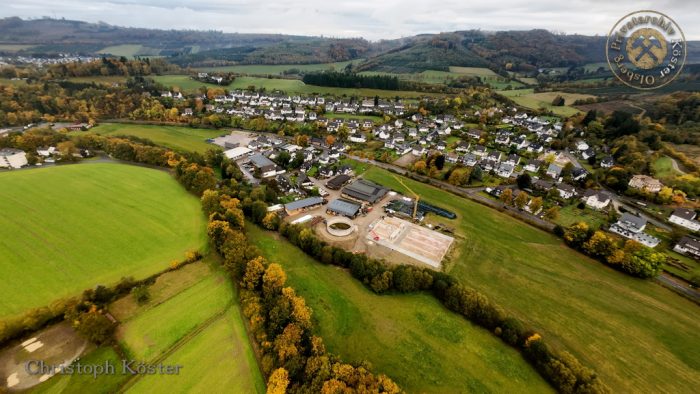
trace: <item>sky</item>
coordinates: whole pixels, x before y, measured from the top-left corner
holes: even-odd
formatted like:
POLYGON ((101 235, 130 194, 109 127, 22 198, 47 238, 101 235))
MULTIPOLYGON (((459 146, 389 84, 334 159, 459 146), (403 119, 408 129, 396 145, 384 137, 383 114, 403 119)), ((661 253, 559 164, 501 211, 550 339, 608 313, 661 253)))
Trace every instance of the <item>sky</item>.
POLYGON ((542 1, 502 0, 498 1, 438 0, 208 0, 201 1, 185 0, 17 0, 0 6, 0 17, 18 16, 24 18, 54 17, 93 22, 103 22, 120 26, 171 29, 217 30, 225 32, 254 33, 274 33, 336 37, 363 37, 370 40, 391 39, 421 34, 476 29, 489 31, 502 30, 523 30, 539 28, 566 34, 606 35, 617 20, 632 11, 647 9, 659 11, 671 17, 680 25, 688 40, 700 40, 700 7, 692 0, 629 1, 625 0, 546 0, 542 1))

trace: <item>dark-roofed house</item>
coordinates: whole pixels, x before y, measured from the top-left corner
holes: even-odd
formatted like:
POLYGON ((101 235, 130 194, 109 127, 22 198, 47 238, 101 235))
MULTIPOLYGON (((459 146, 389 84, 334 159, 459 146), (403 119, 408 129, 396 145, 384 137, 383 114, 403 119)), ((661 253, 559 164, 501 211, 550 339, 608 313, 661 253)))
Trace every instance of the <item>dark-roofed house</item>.
POLYGON ((700 240, 688 236, 684 236, 674 247, 673 250, 679 253, 693 257, 697 259, 700 258, 700 240))
POLYGON ((346 196, 350 198, 366 202, 373 204, 382 199, 389 190, 368 180, 360 179, 342 189, 342 195, 346 196))
POLYGON ((332 190, 338 190, 342 188, 346 183, 352 179, 349 175, 343 174, 341 174, 329 180, 326 184, 327 187, 332 190))
POLYGON ((683 208, 676 208, 673 212, 669 218, 669 221, 673 223, 688 229, 692 231, 696 231, 700 230, 700 222, 695 220, 697 215, 695 211, 683 208))
POLYGON ((325 200, 321 197, 311 197, 291 202, 284 205, 286 213, 291 216, 304 211, 314 208, 323 204, 325 200))
POLYGON ((270 177, 276 175, 276 164, 268 158, 263 155, 258 153, 250 157, 250 160, 255 169, 259 173, 262 178, 270 177))
POLYGON ((330 214, 339 215, 345 216, 351 218, 355 218, 360 211, 362 205, 343 199, 337 199, 330 202, 327 206, 326 212, 330 214))

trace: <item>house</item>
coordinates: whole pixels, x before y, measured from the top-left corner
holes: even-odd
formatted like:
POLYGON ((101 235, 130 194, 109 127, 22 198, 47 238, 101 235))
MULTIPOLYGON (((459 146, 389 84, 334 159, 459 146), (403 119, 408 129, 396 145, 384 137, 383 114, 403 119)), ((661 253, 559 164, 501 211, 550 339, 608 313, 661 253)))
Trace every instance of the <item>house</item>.
POLYGON ((469 143, 465 141, 460 141, 457 145, 455 149, 456 152, 465 153, 469 151, 470 143, 469 143))
POLYGON ((578 141, 576 145, 576 148, 577 150, 582 152, 587 150, 590 148, 588 144, 584 141, 578 141))
POLYGON ((228 159, 233 160, 237 160, 246 156, 253 152, 252 151, 252 150, 246 147, 235 147, 235 148, 225 151, 224 154, 228 159))
POLYGON ((676 208, 673 212, 669 218, 669 222, 676 224, 692 231, 696 231, 700 230, 700 221, 695 220, 697 216, 696 212, 688 209, 682 208, 676 208))
POLYGON ((518 165, 520 161, 520 157, 516 154, 510 154, 504 162, 510 164, 514 166, 518 165))
POLYGON ((6 148, 4 149, 0 149, 0 168, 8 168, 17 169, 22 167, 28 165, 28 163, 25 152, 17 149, 6 148))
POLYGON ((587 160, 592 157, 595 157, 595 152, 593 149, 589 148, 581 153, 582 158, 585 160, 587 160))
POLYGON ((277 168, 276 164, 266 157, 259 153, 251 156, 250 161, 255 169, 260 175, 263 178, 271 177, 277 174, 277 168))
POLYGON ((554 179, 558 179, 559 178, 562 171, 562 167, 552 163, 553 164, 550 164, 546 172, 546 175, 554 179))
POLYGON ((542 161, 534 159, 532 159, 527 162, 527 164, 522 168, 526 171, 531 172, 538 172, 542 164, 542 161))
POLYGON ((692 237, 685 236, 674 246, 673 250, 679 253, 690 256, 697 259, 700 259, 700 240, 692 237))
POLYGON ((349 218, 355 218, 360 211, 361 205, 348 200, 342 199, 337 199, 332 201, 327 205, 326 210, 328 214, 345 216, 349 218))
POLYGON ((658 193, 664 185, 658 180, 646 175, 634 175, 630 181, 629 186, 636 189, 646 191, 652 193, 658 193))
POLYGON ((300 172, 297 177, 296 184, 297 187, 301 189, 311 188, 315 185, 314 184, 306 174, 302 172, 300 172))
POLYGON ((626 238, 634 240, 644 245, 652 248, 656 246, 660 243, 659 239, 643 232, 647 223, 646 219, 629 213, 623 213, 622 217, 614 224, 610 226, 609 230, 626 238))
POLYGON ((588 175, 588 172, 583 168, 574 168, 573 170, 572 168, 571 176, 573 180, 581 180, 585 179, 588 175))
POLYGON ((541 179, 537 179, 532 182, 532 185, 533 189, 543 191, 548 191, 553 187, 553 183, 549 181, 546 181, 541 179))
POLYGON ((364 134, 358 133, 356 133, 349 136, 348 139, 350 142, 359 143, 365 143, 367 140, 364 134))
POLYGON ((499 151, 494 150, 489 153, 488 152, 487 159, 490 160, 497 162, 501 162, 500 161, 502 157, 502 153, 499 151))
POLYGON ((463 161, 466 166, 473 167, 477 162, 477 156, 472 153, 468 153, 463 157, 463 161))
POLYGON ((508 178, 511 176, 515 168, 513 164, 506 163, 504 162, 505 163, 500 163, 500 164, 496 170, 496 173, 499 177, 508 178))
POLYGON ((602 191, 590 190, 590 189, 585 192, 583 199, 586 205, 594 209, 599 210, 603 209, 608 206, 611 200, 609 193, 602 191))
POLYGON ((614 161, 612 157, 611 156, 607 156, 601 160, 600 165, 603 168, 609 168, 613 166, 614 165, 614 161))
POLYGON ((373 204, 380 200, 388 193, 388 189, 369 181, 363 179, 359 179, 342 189, 342 195, 352 199, 363 201, 373 204))
POLYGON ((576 193, 575 189, 573 186, 563 183, 561 183, 557 185, 557 189, 561 198, 568 199, 572 198, 576 193))
POLYGON ((312 209, 321 205, 326 201, 321 197, 311 197, 299 200, 298 200, 284 205, 286 213, 291 216, 308 210, 312 209))

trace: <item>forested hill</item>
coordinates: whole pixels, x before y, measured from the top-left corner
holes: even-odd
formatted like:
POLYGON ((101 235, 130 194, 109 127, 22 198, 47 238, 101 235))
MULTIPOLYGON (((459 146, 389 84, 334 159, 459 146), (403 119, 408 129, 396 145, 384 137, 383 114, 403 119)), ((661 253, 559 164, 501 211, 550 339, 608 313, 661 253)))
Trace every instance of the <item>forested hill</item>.
MULTIPOLYGON (((542 68, 578 66, 605 61, 604 48, 606 36, 560 35, 543 30, 486 32, 471 30, 434 34, 422 34, 397 40, 386 40, 371 42, 361 38, 342 39, 272 34, 254 34, 224 33, 216 31, 164 30, 119 27, 101 23, 97 24, 59 19, 24 20, 14 17, 0 20, 0 44, 21 44, 13 53, 24 54, 52 53, 111 54, 116 56, 151 55, 167 56, 170 62, 183 66, 206 66, 244 64, 303 64, 336 62, 366 58, 354 71, 417 72, 428 70, 448 70, 449 66, 487 67, 499 72, 514 71, 527 72, 542 68)), ((700 62, 700 42, 689 42, 688 62, 700 62)))

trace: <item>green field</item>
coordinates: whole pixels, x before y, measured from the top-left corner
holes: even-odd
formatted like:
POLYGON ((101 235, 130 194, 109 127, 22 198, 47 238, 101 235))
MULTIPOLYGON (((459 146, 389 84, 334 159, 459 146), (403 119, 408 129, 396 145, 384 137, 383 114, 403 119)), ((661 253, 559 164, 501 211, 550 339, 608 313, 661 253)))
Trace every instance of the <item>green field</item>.
MULTIPOLYGON (((109 306, 109 310, 121 323, 117 336, 127 352, 126 359, 134 359, 169 365, 183 365, 180 374, 170 376, 160 375, 142 376, 129 380, 130 376, 121 374, 100 376, 96 381, 90 376, 63 376, 55 377, 34 388, 33 392, 50 393, 74 393, 91 392, 108 393, 120 391, 158 393, 215 391, 220 392, 264 393, 265 385, 246 333, 242 318, 231 283, 212 255, 204 260, 161 275, 149 289, 151 297, 145 305, 138 305, 131 295, 121 298, 109 306)), ((108 360, 120 371, 121 359, 112 348, 97 348, 81 358, 82 362, 103 363, 108 360)))
POLYGON ((143 360, 152 360, 179 341, 187 334, 213 317, 217 317, 228 309, 233 299, 233 294, 230 282, 222 275, 209 276, 164 302, 151 308, 122 324, 118 335, 120 340, 124 343, 129 355, 136 359, 143 360))
POLYGON ((292 64, 270 65, 240 65, 217 67, 211 67, 197 68, 198 71, 213 72, 211 73, 222 72, 230 72, 257 75, 279 75, 288 70, 295 69, 304 72, 309 72, 329 70, 333 69, 341 71, 349 64, 361 62, 363 58, 350 61, 329 63, 309 64, 292 64))
POLYGON ((106 47, 96 52, 101 53, 110 54, 114 56, 121 56, 129 58, 132 58, 142 50, 143 45, 137 44, 125 44, 119 45, 106 47))
POLYGON ((559 217, 555 222, 563 227, 567 227, 573 224, 581 222, 586 222, 591 228, 596 229, 600 228, 601 225, 607 223, 607 214, 588 207, 582 210, 577 208, 577 204, 573 204, 561 208, 559 212, 559 217))
POLYGON ((682 174, 674 168, 673 163, 673 158, 666 156, 662 156, 654 161, 652 164, 652 169, 654 173, 654 176, 661 179, 671 177, 682 174))
POLYGON ((218 88, 225 89, 231 87, 224 86, 222 85, 205 83, 194 79, 187 75, 157 75, 152 77, 155 81, 163 85, 167 88, 175 89, 184 93, 197 93, 202 87, 209 88, 218 88))
POLYGON ((198 199, 185 191, 167 172, 129 165, 109 163, 87 163, 0 173, 0 205, 3 209, 0 219, 0 277, 4 278, 0 293, 0 317, 16 314, 30 308, 46 305, 56 299, 76 294, 98 284, 113 284, 126 275, 142 278, 166 268, 171 260, 183 260, 185 251, 206 248, 205 219, 201 213, 198 199))
MULTIPOLYGON (((53 377, 47 381, 29 390, 31 393, 54 394, 80 394, 88 392, 95 394, 106 394, 116 392, 125 378, 122 374, 102 375, 98 378, 98 385, 92 375, 78 374, 72 375, 58 375, 53 377)), ((81 363, 86 364, 103 365, 108 362, 116 366, 121 366, 121 359, 114 349, 109 347, 103 347, 94 350, 81 358, 81 363)))
MULTIPOLYGON (((217 146, 205 141, 228 133, 222 130, 194 128, 183 126, 169 126, 116 123, 105 123, 95 127, 88 131, 108 136, 127 135, 148 139, 157 144, 179 151, 194 151, 202 153, 209 149, 221 149, 217 146)), ((80 133, 86 132, 74 132, 73 134, 80 133)))
POLYGON ((68 78, 69 81, 79 83, 86 83, 107 84, 111 85, 112 84, 121 84, 125 83, 127 78, 123 76, 86 76, 84 77, 74 77, 68 78))
MULTIPOLYGON (((405 183, 427 201, 434 201, 442 207, 457 212, 457 220, 440 220, 455 228, 457 236, 462 238, 448 270, 460 280, 484 293, 511 313, 529 323, 553 345, 570 351, 585 364, 595 369, 615 392, 645 392, 651 388, 658 392, 694 392, 700 381, 700 334, 700 316, 697 305, 654 283, 633 278, 611 269, 568 248, 557 238, 489 208, 421 183, 405 179, 405 183)), ((388 172, 374 167, 365 172, 364 177, 398 191, 406 191, 388 172)))
POLYGON ((491 333, 470 323, 461 317, 447 310, 432 297, 426 294, 380 296, 373 293, 343 270, 317 262, 276 234, 264 231, 252 224, 246 227, 249 240, 258 247, 269 260, 283 265, 288 276, 288 282, 306 301, 312 309, 318 332, 323 338, 329 351, 350 362, 369 361, 375 372, 387 374, 408 393, 431 392, 551 392, 550 388, 526 362, 518 352, 504 344, 491 333))
POLYGON ((581 99, 594 98, 595 96, 584 94, 557 92, 548 92, 534 93, 533 89, 519 89, 515 90, 509 90, 499 91, 498 93, 509 98, 519 105, 530 109, 537 110, 542 108, 546 110, 551 111, 557 115, 566 117, 574 115, 582 111, 575 108, 571 107, 575 101, 581 99), (566 106, 553 106, 552 103, 555 97, 560 95, 564 97, 566 106))
POLYGON ((324 87, 304 84, 301 80, 293 79, 283 79, 250 77, 237 77, 232 84, 228 86, 228 89, 245 89, 252 85, 257 89, 263 88, 269 91, 276 90, 281 90, 289 94, 325 94, 343 96, 341 95, 371 97, 377 96, 385 98, 393 98, 397 96, 407 98, 427 96, 443 96, 439 94, 407 91, 400 91, 358 88, 346 88, 324 87))
POLYGON ((0 44, 0 51, 12 52, 16 52, 24 50, 29 49, 36 46, 37 45, 25 44, 0 44))

